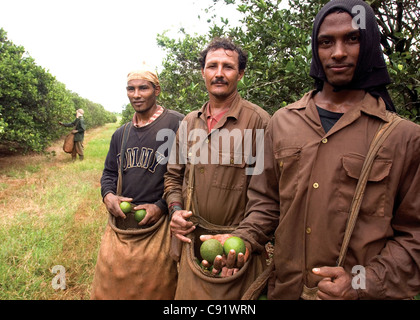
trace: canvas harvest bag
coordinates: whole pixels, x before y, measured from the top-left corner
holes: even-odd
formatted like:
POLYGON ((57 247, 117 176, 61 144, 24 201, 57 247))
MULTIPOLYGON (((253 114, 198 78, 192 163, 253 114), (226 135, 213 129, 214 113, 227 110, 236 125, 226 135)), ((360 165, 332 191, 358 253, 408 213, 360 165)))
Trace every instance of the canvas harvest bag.
POLYGON ((65 137, 63 147, 63 151, 67 153, 72 153, 74 145, 74 134, 72 133, 70 133, 65 137))
MULTIPOLYGON (((191 161, 188 182, 186 205, 186 210, 192 210, 193 216, 189 219, 195 224, 195 230, 187 236, 191 239, 191 243, 182 243, 182 252, 172 252, 172 256, 177 258, 180 254, 178 284, 175 299, 204 300, 212 299, 221 300, 239 300, 248 288, 267 266, 266 261, 267 256, 261 255, 251 255, 243 267, 237 273, 232 276, 223 278, 204 269, 198 264, 202 261, 199 253, 202 242, 199 237, 204 234, 224 234, 233 232, 237 226, 222 226, 213 224, 207 221, 199 215, 197 203, 197 199, 194 193, 194 165, 195 161, 191 161)), ((173 236, 172 251, 178 251, 180 242, 173 236)))
MULTIPOLYGON (((175 261, 168 256, 170 245, 169 217, 165 214, 152 226, 140 228, 134 218, 134 212, 127 213, 127 219, 117 218, 110 213, 107 226, 100 245, 92 289, 91 299, 122 300, 170 300, 174 298, 177 280, 177 266, 175 261)), ((118 181, 117 194, 121 195, 122 168, 123 162, 122 158, 118 181)), ((126 135, 127 124, 124 131, 121 155, 124 156, 127 134, 126 135)), ((130 122, 128 131, 132 128, 130 122)))
POLYGON ((223 300, 239 300, 251 285, 265 269, 267 267, 265 255, 251 255, 243 267, 235 274, 229 277, 221 277, 203 269, 198 263, 202 261, 199 252, 202 241, 198 238, 204 234, 211 234, 230 233, 234 231, 236 227, 229 227, 213 225, 198 216, 191 219, 197 221, 196 228, 192 234, 190 234, 191 243, 183 243, 179 268, 178 284, 175 299, 185 299, 206 300, 210 299, 223 300))

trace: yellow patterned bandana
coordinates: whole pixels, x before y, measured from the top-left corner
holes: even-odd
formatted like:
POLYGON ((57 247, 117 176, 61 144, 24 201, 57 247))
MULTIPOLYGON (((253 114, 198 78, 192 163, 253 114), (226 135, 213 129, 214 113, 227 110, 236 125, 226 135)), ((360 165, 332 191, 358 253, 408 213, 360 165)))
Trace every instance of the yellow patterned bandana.
POLYGON ((152 83, 156 86, 159 86, 159 80, 157 75, 155 71, 151 71, 153 70, 144 66, 142 67, 144 68, 130 72, 127 77, 127 82, 131 80, 144 80, 148 81, 152 83))

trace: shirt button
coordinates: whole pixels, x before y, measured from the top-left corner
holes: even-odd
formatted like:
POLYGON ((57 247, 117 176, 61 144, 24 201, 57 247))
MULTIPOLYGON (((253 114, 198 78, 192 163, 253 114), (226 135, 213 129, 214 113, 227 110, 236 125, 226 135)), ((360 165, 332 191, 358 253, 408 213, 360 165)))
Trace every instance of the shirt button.
POLYGON ((306 228, 306 233, 309 234, 311 233, 311 228, 309 227, 306 228))
POLYGON ((314 183, 313 186, 314 189, 318 189, 319 188, 319 184, 318 183, 314 183))
POLYGON ((322 143, 326 144, 328 141, 327 137, 326 139, 325 137, 323 140, 322 138, 322 143))

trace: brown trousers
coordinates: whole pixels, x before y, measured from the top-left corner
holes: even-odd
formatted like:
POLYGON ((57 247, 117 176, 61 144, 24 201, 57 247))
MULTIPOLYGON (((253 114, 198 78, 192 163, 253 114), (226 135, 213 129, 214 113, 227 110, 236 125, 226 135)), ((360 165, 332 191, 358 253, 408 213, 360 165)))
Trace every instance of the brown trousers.
POLYGON ((75 141, 74 144, 73 149, 71 154, 73 159, 75 160, 77 156, 77 154, 79 155, 79 159, 82 160, 83 160, 84 156, 84 152, 83 141, 75 141))

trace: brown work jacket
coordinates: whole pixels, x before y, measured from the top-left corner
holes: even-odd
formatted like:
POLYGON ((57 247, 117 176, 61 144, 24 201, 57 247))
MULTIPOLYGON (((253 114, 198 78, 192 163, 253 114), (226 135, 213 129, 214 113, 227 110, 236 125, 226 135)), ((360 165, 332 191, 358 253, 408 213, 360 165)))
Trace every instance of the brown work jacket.
MULTIPOLYGON (((185 205, 186 194, 191 158, 195 156, 194 179, 195 212, 212 224, 227 226, 236 225, 243 219, 247 200, 246 194, 250 178, 256 165, 256 151, 258 147, 263 151, 263 144, 264 130, 270 118, 269 114, 258 106, 242 99, 238 93, 225 116, 219 121, 209 134, 207 124, 207 103, 198 111, 194 111, 186 116, 177 133, 176 146, 172 151, 165 176, 165 188, 164 197, 169 206, 172 202, 178 202, 185 205), (193 128, 197 129, 191 134, 193 128), (257 142, 257 137, 262 138, 257 142)), ((263 162, 259 165, 263 168, 263 162)))
MULTIPOLYGON (((299 299, 303 286, 315 287, 321 278, 310 271, 315 267, 335 266, 343 239, 350 206, 363 163, 371 141, 380 123, 386 121, 386 109, 383 101, 367 94, 360 105, 345 113, 328 133, 324 131, 311 93, 307 94, 299 101, 277 111, 268 125, 265 140, 265 169, 262 174, 253 176, 249 187, 247 216, 235 233, 251 242, 254 249, 261 250, 271 233, 275 231, 275 246, 274 255, 275 269, 270 280, 269 299, 299 299)), ((410 121, 402 120, 381 147, 373 165, 368 181, 362 205, 350 243, 344 267, 349 272, 357 270, 359 279, 355 286, 361 298, 386 299, 401 299, 420 293, 420 127, 410 121)))

